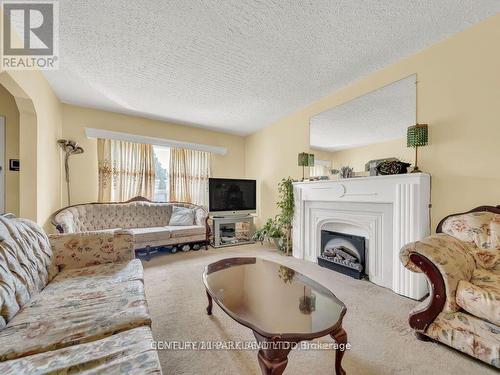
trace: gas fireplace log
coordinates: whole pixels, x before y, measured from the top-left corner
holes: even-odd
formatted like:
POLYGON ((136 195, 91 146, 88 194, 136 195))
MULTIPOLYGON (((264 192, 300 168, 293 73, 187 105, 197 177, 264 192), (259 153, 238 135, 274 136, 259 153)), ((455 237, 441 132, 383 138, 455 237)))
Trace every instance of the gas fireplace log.
POLYGON ((354 256, 348 253, 346 250, 349 250, 343 246, 342 246, 331 249, 325 249, 325 251, 326 253, 326 250, 330 250, 333 254, 341 258, 351 262, 359 262, 359 260, 354 256))
POLYGON ((328 258, 332 258, 336 257, 336 255, 333 250, 334 249, 326 248, 323 252, 323 256, 328 258))
POLYGON ((333 258, 333 262, 349 268, 354 269, 360 272, 361 272, 363 267, 362 266, 359 262, 351 262, 346 260, 342 260, 337 258, 333 258))

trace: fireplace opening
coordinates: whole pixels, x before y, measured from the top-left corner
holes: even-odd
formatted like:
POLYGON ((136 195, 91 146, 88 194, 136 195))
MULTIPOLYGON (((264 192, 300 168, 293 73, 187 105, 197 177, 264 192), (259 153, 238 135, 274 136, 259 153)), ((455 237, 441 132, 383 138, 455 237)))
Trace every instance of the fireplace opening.
POLYGON ((362 279, 365 275, 365 238, 360 236, 353 235, 325 230, 321 230, 321 251, 317 261, 319 265, 350 276, 357 279, 362 279))

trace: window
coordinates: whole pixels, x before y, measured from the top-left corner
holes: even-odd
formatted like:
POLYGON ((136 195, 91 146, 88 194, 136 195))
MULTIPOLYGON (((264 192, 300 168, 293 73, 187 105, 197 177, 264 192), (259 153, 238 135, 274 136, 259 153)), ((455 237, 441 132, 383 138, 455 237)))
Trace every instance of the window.
POLYGON ((169 193, 169 176, 170 154, 170 148, 166 147, 158 146, 153 146, 155 167, 155 182, 154 197, 154 201, 159 202, 165 202, 169 201, 170 194, 169 193))
POLYGON ((155 173, 154 196, 154 201, 159 202, 177 201, 188 202, 201 205, 206 206, 208 202, 208 180, 210 173, 210 153, 206 152, 186 149, 172 148, 154 145, 153 148, 155 173))
POLYGON ((209 152, 196 150, 108 139, 98 138, 98 166, 99 202, 116 202, 125 201, 138 196, 142 196, 155 202, 166 202, 171 201, 186 202, 207 206, 208 181, 210 174, 211 156, 209 152))

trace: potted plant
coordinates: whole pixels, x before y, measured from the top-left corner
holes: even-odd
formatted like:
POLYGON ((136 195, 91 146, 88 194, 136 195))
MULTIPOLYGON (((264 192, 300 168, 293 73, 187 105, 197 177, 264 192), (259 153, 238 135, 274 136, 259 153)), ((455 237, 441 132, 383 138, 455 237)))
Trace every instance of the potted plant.
POLYGON ((292 247, 292 227, 294 211, 293 179, 289 177, 281 180, 278 186, 279 199, 276 205, 280 212, 275 218, 268 219, 264 226, 255 232, 253 238, 262 243, 266 240, 274 242, 280 251, 286 251, 287 256, 292 247))
POLYGON ((278 186, 279 199, 276 206, 280 209, 280 213, 277 216, 277 220, 284 234, 283 238, 284 242, 284 248, 288 256, 288 254, 292 247, 292 230, 294 210, 293 179, 289 177, 282 179, 278 186))
POLYGON ((276 219, 269 218, 263 226, 257 230, 255 232, 253 236, 253 240, 261 242, 262 245, 264 241, 273 242, 279 248, 279 241, 283 234, 279 225, 276 219))

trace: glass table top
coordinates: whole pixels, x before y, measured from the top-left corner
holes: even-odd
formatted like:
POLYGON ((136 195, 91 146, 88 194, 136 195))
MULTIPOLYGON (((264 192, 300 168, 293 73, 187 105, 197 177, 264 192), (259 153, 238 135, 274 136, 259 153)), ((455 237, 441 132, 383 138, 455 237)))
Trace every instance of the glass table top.
POLYGON ((228 258, 207 266, 203 275, 203 279, 207 290, 217 304, 238 322, 264 335, 283 335, 287 334, 312 335, 328 330, 340 323, 345 312, 345 306, 333 293, 323 286, 294 270, 274 262, 258 258, 228 258))

